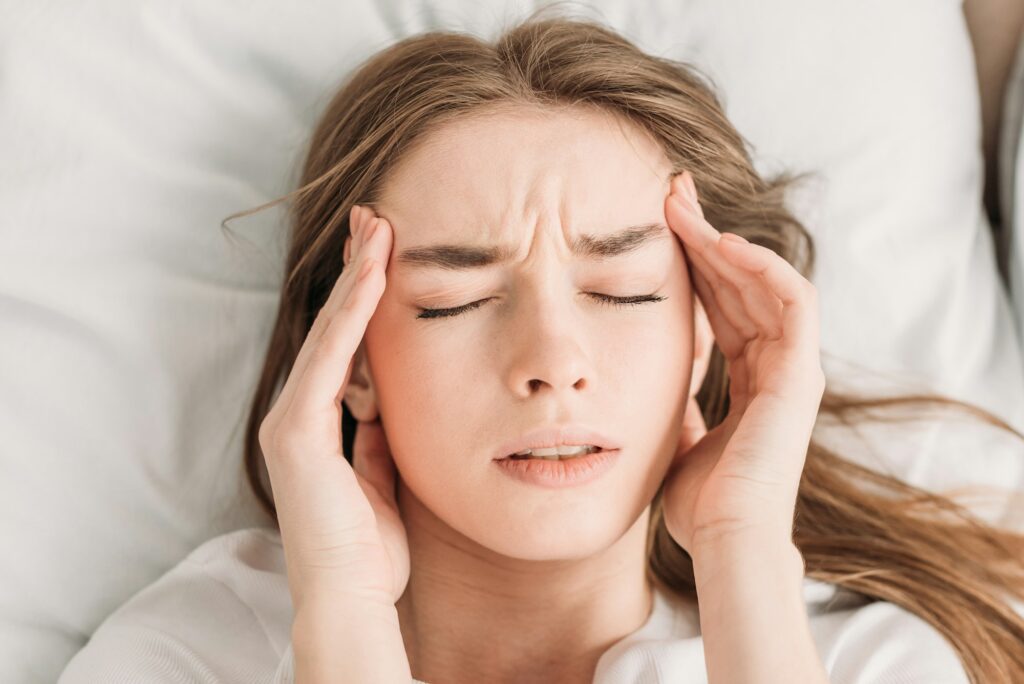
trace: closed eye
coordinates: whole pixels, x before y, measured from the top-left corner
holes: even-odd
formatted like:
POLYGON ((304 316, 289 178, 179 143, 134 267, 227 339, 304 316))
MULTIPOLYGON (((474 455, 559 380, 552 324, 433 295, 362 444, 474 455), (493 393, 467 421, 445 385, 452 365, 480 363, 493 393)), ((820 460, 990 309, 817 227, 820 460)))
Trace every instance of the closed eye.
MULTIPOLYGON (((618 297, 595 293, 587 293, 599 302, 613 307, 626 307, 635 306, 646 303, 662 301, 668 297, 651 294, 622 297, 618 297)), ((430 309, 419 307, 420 312, 417 316, 418 319, 425 319, 455 316, 479 307, 490 299, 484 299, 457 307, 442 309, 430 309)))

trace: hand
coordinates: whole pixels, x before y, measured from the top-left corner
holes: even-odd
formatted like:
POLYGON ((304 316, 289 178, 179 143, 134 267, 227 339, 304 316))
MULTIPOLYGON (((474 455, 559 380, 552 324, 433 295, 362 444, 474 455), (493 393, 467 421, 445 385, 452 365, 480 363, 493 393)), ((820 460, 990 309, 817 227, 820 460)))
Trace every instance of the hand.
POLYGON ((394 240, 390 224, 365 207, 353 207, 349 218, 353 233, 344 246, 347 264, 317 316, 299 352, 280 395, 260 426, 259 439, 267 464, 280 525, 290 591, 297 612, 308 594, 359 597, 393 607, 409 580, 410 562, 406 533, 395 502, 395 469, 380 422, 361 422, 355 434, 353 467, 343 458, 340 403, 351 375, 353 358, 385 287, 385 271, 394 240))
POLYGON ((663 505, 667 529, 677 543, 692 555, 695 546, 740 532, 775 535, 791 542, 794 510, 808 445, 825 385, 819 354, 817 295, 814 286, 776 253, 731 234, 722 235, 704 219, 691 176, 686 171, 674 177, 666 204, 667 222, 683 241, 700 303, 706 311, 717 343, 728 363, 730 407, 726 419, 709 432, 693 396, 686 409, 679 450, 666 476, 663 505))

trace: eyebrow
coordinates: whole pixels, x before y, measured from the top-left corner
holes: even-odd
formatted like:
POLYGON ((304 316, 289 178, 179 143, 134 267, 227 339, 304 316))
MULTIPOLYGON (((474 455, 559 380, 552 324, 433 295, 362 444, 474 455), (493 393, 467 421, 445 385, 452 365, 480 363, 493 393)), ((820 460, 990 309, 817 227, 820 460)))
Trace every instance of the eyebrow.
MULTIPOLYGON (((428 246, 405 249, 399 255, 396 260, 413 268, 438 268, 457 271, 481 268, 508 262, 514 257, 515 247, 510 245, 482 247, 470 245, 439 244, 428 246)), ((570 242, 570 251, 575 257, 591 260, 604 260, 635 251, 654 240, 661 238, 669 229, 664 223, 649 223, 629 227, 607 236, 596 236, 582 233, 570 242)))

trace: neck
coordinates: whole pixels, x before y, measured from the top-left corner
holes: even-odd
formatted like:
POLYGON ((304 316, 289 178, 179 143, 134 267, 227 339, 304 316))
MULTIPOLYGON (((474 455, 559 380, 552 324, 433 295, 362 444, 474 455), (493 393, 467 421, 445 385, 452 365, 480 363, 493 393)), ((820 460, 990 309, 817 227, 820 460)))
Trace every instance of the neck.
POLYGON ((517 559, 497 554, 455 531, 427 510, 399 479, 399 505, 408 536, 412 571, 408 586, 396 606, 413 677, 428 682, 511 682, 534 681, 591 682, 600 656, 614 644, 646 623, 652 608, 653 590, 646 573, 646 541, 649 507, 623 536, 596 555, 581 559, 537 561, 517 559))

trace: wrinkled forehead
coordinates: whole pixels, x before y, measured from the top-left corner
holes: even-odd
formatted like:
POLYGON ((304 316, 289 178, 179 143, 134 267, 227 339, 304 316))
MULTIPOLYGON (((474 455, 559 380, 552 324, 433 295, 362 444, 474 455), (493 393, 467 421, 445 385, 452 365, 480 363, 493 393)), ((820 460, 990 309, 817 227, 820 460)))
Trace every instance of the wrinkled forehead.
POLYGON ((599 110, 567 107, 503 111, 448 121, 424 136, 391 172, 384 184, 377 210, 392 223, 397 247, 454 239, 514 242, 535 226, 558 224, 567 235, 610 233, 626 225, 663 220, 663 201, 669 190, 671 166, 661 147, 650 137, 631 124, 599 110))

